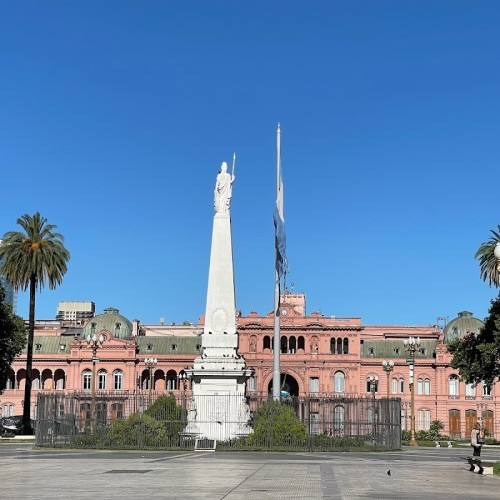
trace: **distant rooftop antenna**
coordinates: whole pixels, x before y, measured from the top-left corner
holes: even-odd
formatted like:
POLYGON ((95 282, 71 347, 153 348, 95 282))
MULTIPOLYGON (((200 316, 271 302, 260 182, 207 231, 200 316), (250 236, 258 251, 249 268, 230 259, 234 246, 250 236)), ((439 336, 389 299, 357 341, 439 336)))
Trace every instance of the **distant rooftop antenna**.
POLYGON ((164 317, 160 317, 160 324, 163 325, 164 325, 165 322, 165 318, 164 317))

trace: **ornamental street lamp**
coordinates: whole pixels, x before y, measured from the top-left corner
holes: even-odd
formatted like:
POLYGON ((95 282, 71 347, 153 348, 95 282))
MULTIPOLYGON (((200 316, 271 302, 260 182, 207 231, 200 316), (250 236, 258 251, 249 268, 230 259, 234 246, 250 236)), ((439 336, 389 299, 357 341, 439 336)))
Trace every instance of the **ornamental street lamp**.
POLYGON ((182 402, 182 406, 185 411, 186 408, 186 391, 188 383, 189 378, 190 378, 186 371, 182 370, 181 369, 178 376, 179 382, 181 382, 183 386, 182 402))
POLYGON ((106 339, 105 335, 101 334, 98 336, 94 333, 87 335, 86 340, 88 347, 92 349, 92 375, 91 398, 91 430, 95 419, 95 403, 96 381, 96 363, 100 360, 97 356, 97 351, 103 344, 106 339))
POLYGON ((407 364, 409 365, 410 387, 411 397, 410 412, 411 410, 410 423, 410 446, 417 446, 417 443, 415 435, 415 415, 414 392, 414 376, 415 354, 420 347, 421 341, 419 337, 411 337, 408 339, 404 339, 403 344, 404 342, 405 350, 409 356, 407 359, 407 364))
POLYGON ((390 373, 393 371, 394 367, 394 363, 391 359, 390 361, 384 360, 382 363, 383 368, 386 373, 387 377, 387 398, 389 398, 390 394, 390 373))
POLYGON ((407 420, 408 418, 408 409, 410 405, 410 402, 408 401, 402 401, 402 410, 404 414, 404 429, 405 431, 408 430, 407 420))
POLYGON ((154 379, 154 368, 156 367, 157 363, 157 358, 145 358, 144 363, 147 369, 148 369, 149 377, 149 382, 148 386, 149 390, 149 405, 153 404, 152 403, 152 391, 154 379))
POLYGON ((378 376, 373 376, 373 375, 368 378, 369 382, 370 392, 372 396, 372 413, 371 417, 372 423, 372 434, 373 446, 376 442, 376 422, 377 420, 375 404, 376 403, 375 398, 376 392, 378 388, 378 376))

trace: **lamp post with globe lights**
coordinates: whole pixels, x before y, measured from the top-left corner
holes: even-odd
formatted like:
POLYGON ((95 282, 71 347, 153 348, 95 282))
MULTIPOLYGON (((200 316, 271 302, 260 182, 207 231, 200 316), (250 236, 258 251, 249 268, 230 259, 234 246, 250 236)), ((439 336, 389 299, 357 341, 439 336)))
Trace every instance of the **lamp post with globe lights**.
POLYGON ((149 405, 153 404, 152 403, 152 393, 154 378, 154 368, 156 367, 157 363, 157 358, 145 358, 144 363, 147 369, 148 369, 149 379, 149 405))
POLYGON ((183 387, 182 400, 182 406, 185 411, 186 407, 186 392, 189 378, 190 378, 186 371, 183 370, 179 373, 178 378, 180 382, 181 382, 183 387))
POLYGON ((372 412, 371 416, 372 430, 372 434, 373 446, 376 442, 376 422, 377 420, 375 404, 376 403, 375 398, 376 393, 378 388, 378 382, 379 380, 377 375, 373 376, 373 375, 368 378, 369 384, 370 392, 372 396, 372 412))
POLYGON ((407 363, 409 366, 410 388, 411 397, 410 406, 410 446, 416 446, 417 444, 415 433, 415 415, 414 392, 414 375, 415 353, 419 349, 421 342, 420 338, 418 337, 415 338, 410 336, 409 339, 404 339, 405 350, 408 354, 407 363))
POLYGON ((394 367, 394 361, 390 360, 391 361, 384 360, 382 363, 383 368, 386 373, 387 377, 387 398, 389 398, 390 394, 390 373, 393 371, 394 367))
POLYGON ((105 335, 102 334, 96 335, 96 333, 89 333, 86 338, 86 341, 89 348, 92 349, 92 375, 91 398, 91 428, 92 430, 95 418, 95 404, 96 382, 96 364, 99 360, 97 353, 98 349, 102 346, 106 339, 105 335))

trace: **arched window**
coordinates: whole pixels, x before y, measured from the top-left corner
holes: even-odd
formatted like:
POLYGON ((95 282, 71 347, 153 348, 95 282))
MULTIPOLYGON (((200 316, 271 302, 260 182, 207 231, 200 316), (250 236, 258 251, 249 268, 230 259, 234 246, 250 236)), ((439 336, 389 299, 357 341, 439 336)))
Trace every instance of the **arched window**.
POLYGON ((337 354, 342 354, 342 348, 343 344, 342 342, 342 338, 338 338, 337 341, 337 354))
POLYGON ((369 393, 370 393, 373 385, 374 389, 374 393, 378 393, 378 378, 374 380, 370 381, 370 380, 369 376, 366 380, 366 392, 369 393))
POLYGON ((399 381, 399 392, 402 394, 404 394, 404 378, 400 378, 399 381))
POLYGON ((461 429, 460 414, 460 410, 456 409, 450 409, 449 412, 449 433, 450 437, 461 437, 461 429))
POLYGON ((44 389, 52 389, 52 371, 48 369, 44 369, 41 375, 41 388, 44 389))
POLYGON ((118 369, 113 372, 113 386, 114 390, 122 390, 123 388, 123 371, 118 369))
POLYGON ((398 392, 398 379, 396 378, 392 378, 392 394, 397 394, 398 392))
POLYGON ((336 339, 335 338, 331 338, 330 341, 330 352, 331 354, 335 354, 336 343, 336 339))
POLYGON ((174 370, 169 370, 167 373, 167 390, 176 390, 178 387, 178 379, 177 372, 174 370))
POLYGON ((431 391, 431 382, 429 378, 426 378, 424 381, 424 394, 426 395, 430 395, 431 391))
POLYGON ((82 372, 82 386, 83 390, 89 390, 91 389, 92 379, 92 374, 91 370, 87 369, 82 372))
POLYGON ((280 352, 284 354, 288 353, 288 338, 285 336, 281 336, 280 343, 280 352))
POLYGON ((483 431, 489 436, 493 436, 494 434, 494 414, 492 410, 483 410, 482 413, 482 423, 483 431))
POLYGON ((32 389, 37 390, 39 390, 41 387, 41 377, 40 373, 38 369, 33 369, 32 372, 32 389))
POLYGON ((65 384, 66 378, 64 370, 60 369, 57 369, 54 374, 54 376, 55 386, 56 390, 61 390, 65 389, 65 384))
POLYGON ((107 374, 106 370, 99 370, 97 378, 98 378, 98 389, 101 390, 105 390, 107 387, 107 374))
POLYGON ((449 395, 452 396, 459 396, 459 379, 457 375, 451 375, 448 380, 449 380, 449 395))
POLYGON ((417 384, 417 393, 418 395, 422 395, 424 392, 424 380, 421 378, 419 378, 417 384))
POLYGON ((298 349, 305 349, 305 341, 303 336, 299 336, 298 339, 298 349))
POLYGON ((9 369, 6 382, 6 387, 4 387, 8 390, 14 389, 15 387, 15 375, 13 370, 9 369))
POLYGON ((289 352, 292 354, 296 353, 296 338, 295 336, 291 336, 289 339, 289 352))
POLYGON ((345 374, 341 371, 336 371, 334 375, 334 392, 337 393, 344 393, 345 391, 345 374))
POLYGON ((269 336, 264 336, 263 341, 263 349, 271 349, 271 345, 270 338, 269 336))
POLYGON ((469 409, 465 411, 466 428, 466 436, 470 436, 474 426, 477 422, 477 411, 472 409, 469 409))
POLYGON ((344 338, 343 341, 343 354, 348 354, 349 350, 348 345, 349 345, 349 341, 348 338, 344 338))
POLYGON ((343 406, 339 405, 334 407, 334 429, 336 432, 343 431, 345 418, 345 409, 343 406))

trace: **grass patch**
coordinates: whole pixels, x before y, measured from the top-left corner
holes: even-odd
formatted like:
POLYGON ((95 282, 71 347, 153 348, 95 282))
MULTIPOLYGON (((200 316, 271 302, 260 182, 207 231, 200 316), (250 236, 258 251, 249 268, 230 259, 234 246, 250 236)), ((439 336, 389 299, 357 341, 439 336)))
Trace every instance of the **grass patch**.
POLYGON ((493 465, 493 474, 495 475, 499 475, 500 477, 500 463, 496 463, 494 464, 493 465))

